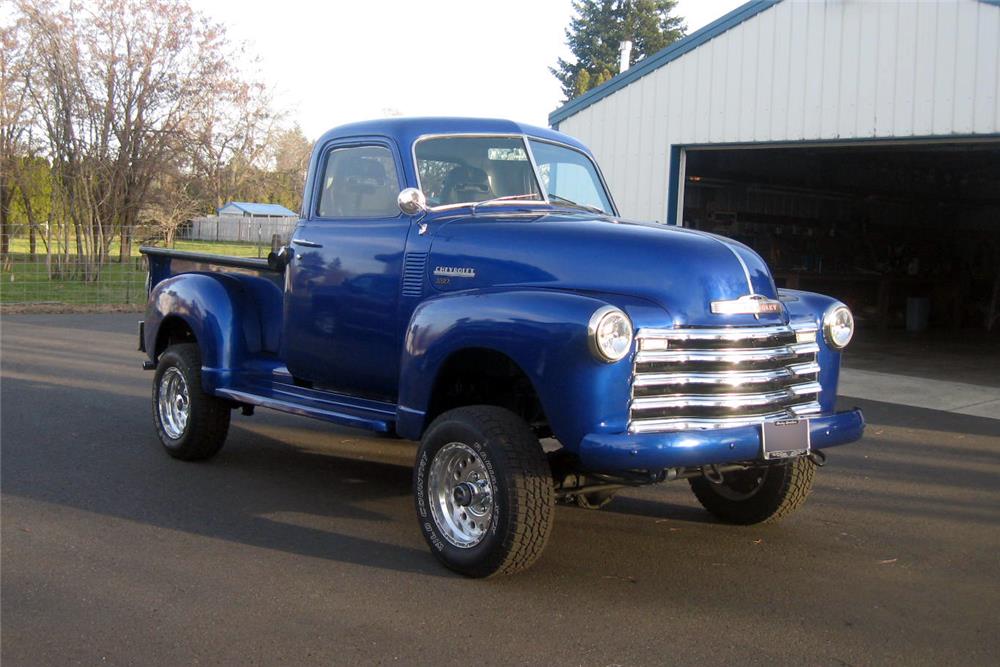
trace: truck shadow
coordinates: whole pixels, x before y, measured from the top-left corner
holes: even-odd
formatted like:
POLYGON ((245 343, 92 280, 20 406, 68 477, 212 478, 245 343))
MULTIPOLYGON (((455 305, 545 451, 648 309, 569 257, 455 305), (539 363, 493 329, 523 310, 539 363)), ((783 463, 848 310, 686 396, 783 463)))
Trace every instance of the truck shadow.
MULTIPOLYGON (((375 460, 363 460, 309 450, 237 426, 236 417, 226 446, 213 461, 189 464, 169 458, 160 448, 148 422, 148 407, 143 400, 99 392, 86 394, 52 383, 4 378, 4 398, 16 395, 18 403, 60 405, 61 419, 31 418, 30 438, 18 428, 5 428, 2 456, 2 486, 5 494, 242 544, 376 568, 437 576, 451 576, 428 554, 415 524, 410 493, 411 467, 375 460), (80 397, 87 403, 115 407, 117 437, 111 438, 93 416, 81 414, 80 397)), ((311 442, 346 435, 340 432, 285 427, 291 439, 302 435, 311 442)), ((369 440, 383 451, 389 442, 351 435, 359 444, 356 456, 366 456, 369 440)), ((267 415, 264 420, 271 422, 277 415, 267 415)))

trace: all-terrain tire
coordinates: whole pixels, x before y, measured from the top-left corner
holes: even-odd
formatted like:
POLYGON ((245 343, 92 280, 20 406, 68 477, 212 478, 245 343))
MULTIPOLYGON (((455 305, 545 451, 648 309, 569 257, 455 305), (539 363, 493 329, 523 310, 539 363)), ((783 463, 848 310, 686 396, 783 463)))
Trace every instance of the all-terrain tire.
POLYGON ((185 343, 170 346, 160 356, 153 382, 152 393, 152 415, 157 434, 167 453, 174 458, 189 461, 206 460, 215 455, 224 444, 229 429, 231 410, 230 404, 223 400, 203 392, 201 381, 201 364, 200 351, 197 344, 185 343))
POLYGON ((777 464, 772 464, 765 467, 723 474, 723 485, 716 484, 704 477, 690 478, 690 485, 695 495, 704 508, 720 520, 731 524, 748 525, 777 521, 790 514, 804 504, 812 488, 816 467, 808 458, 801 457, 777 464), (748 487, 748 482, 753 482, 747 476, 762 476, 761 481, 755 487, 748 487))
POLYGON ((414 471, 414 497, 421 531, 435 556, 447 567, 466 576, 478 578, 517 572, 531 566, 541 554, 551 532, 554 515, 554 490, 549 464, 540 444, 526 422, 511 411, 498 407, 481 405, 457 408, 441 414, 427 430, 421 442, 414 471), (462 511, 454 488, 470 482, 458 480, 462 473, 458 465, 467 470, 490 492, 490 514, 480 513, 483 522, 467 533, 455 532, 455 525, 469 517, 471 526, 476 517, 456 516, 462 511), (454 510, 444 507, 446 497, 452 497, 454 510), (459 463, 448 469, 445 461, 448 456, 459 463), (468 538, 466 545, 458 543, 463 536, 468 538), (449 525, 447 516, 452 516, 455 522, 449 525), (467 456, 469 468, 464 467, 467 456))

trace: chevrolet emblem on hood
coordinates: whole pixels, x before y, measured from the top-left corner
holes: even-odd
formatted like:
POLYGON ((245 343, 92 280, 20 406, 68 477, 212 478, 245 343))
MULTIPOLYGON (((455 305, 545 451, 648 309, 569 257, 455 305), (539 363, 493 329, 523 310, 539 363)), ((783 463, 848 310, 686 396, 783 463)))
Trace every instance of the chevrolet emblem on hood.
POLYGON ((782 313, 783 307, 779 300, 773 300, 761 295, 754 294, 741 297, 735 300, 717 301, 711 302, 711 312, 715 314, 750 314, 754 315, 782 313))

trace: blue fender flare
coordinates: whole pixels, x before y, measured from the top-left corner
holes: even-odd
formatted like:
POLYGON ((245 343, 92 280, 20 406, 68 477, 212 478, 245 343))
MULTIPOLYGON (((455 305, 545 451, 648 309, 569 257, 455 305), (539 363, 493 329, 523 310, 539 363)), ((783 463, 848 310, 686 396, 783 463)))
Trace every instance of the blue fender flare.
POLYGON ((609 303, 594 296, 551 290, 492 290, 452 294, 426 301, 414 311, 406 331, 401 363, 398 433, 405 438, 419 439, 427 425, 427 414, 438 374, 452 355, 471 348, 486 349, 504 354, 518 365, 532 383, 555 437, 570 449, 575 448, 587 433, 620 431, 625 429, 632 356, 615 363, 605 363, 595 358, 589 349, 587 327, 593 312, 609 303))
POLYGON ((146 314, 144 333, 147 353, 152 361, 156 361, 158 336, 164 322, 172 318, 180 318, 193 333, 199 345, 202 359, 202 382, 206 390, 213 391, 218 387, 231 384, 233 375, 250 355, 261 350, 264 342, 258 309, 253 302, 255 289, 244 281, 231 275, 207 273, 184 273, 160 282, 151 291, 146 314))

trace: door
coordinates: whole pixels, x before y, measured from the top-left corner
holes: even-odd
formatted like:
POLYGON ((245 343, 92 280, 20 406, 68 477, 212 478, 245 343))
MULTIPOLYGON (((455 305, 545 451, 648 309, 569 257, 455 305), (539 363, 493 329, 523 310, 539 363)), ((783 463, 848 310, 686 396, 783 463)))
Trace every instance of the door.
POLYGON ((297 228, 291 243, 294 254, 288 269, 284 321, 285 360, 292 375, 317 387, 374 398, 392 399, 396 396, 401 343, 398 333, 397 316, 402 264, 410 219, 400 213, 397 202, 402 177, 396 148, 387 140, 332 144, 321 159, 321 182, 314 183, 313 204, 305 222, 297 228))

